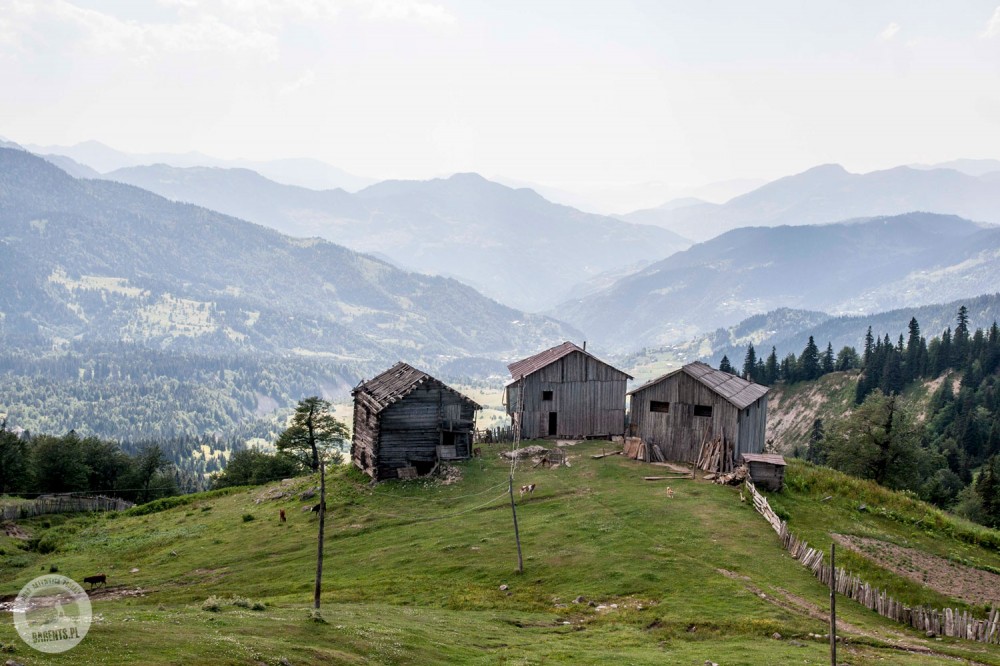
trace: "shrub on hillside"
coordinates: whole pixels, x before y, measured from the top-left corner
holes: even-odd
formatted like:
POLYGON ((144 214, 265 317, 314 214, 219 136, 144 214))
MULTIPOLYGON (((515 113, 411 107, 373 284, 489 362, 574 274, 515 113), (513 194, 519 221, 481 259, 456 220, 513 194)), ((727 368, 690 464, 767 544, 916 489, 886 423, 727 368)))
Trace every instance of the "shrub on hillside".
POLYGON ((306 472, 306 468, 292 455, 280 452, 272 454, 255 449, 245 449, 232 454, 224 471, 214 476, 212 482, 214 489, 236 486, 260 485, 277 480, 296 476, 306 472))

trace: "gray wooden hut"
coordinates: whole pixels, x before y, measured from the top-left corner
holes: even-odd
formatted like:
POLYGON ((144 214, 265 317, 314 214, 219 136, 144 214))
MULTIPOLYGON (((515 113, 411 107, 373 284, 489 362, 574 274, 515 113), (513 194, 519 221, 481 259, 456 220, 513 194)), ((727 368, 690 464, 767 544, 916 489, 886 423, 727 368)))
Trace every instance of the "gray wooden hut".
POLYGON ((374 479, 409 478, 429 473, 439 461, 468 458, 471 454, 476 411, 481 408, 477 403, 424 372, 401 362, 376 377, 360 384, 353 390, 354 404, 352 459, 355 465, 374 479))
POLYGON ((743 462, 747 465, 751 479, 755 485, 768 490, 777 491, 783 487, 786 462, 782 456, 775 454, 745 453, 741 455, 743 462))
POLYGON ((657 445, 669 461, 696 462, 703 442, 721 436, 729 442, 735 463, 743 453, 759 453, 763 450, 767 412, 767 388, 696 361, 646 383, 630 392, 630 433, 640 437, 650 446, 657 445))
POLYGON ((512 378, 505 387, 504 400, 507 412, 515 421, 523 408, 522 438, 560 437, 569 438, 606 437, 624 434, 626 385, 631 376, 604 362, 571 342, 565 343, 508 365, 512 378))

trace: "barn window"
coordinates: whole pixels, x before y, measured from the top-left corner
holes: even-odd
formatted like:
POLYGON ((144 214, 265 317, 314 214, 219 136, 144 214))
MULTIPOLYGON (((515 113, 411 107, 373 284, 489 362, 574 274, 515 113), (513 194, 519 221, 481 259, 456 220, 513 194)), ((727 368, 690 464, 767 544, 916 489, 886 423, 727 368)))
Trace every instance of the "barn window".
POLYGON ((712 417, 713 413, 713 407, 708 405, 694 405, 694 415, 704 417, 712 417))
POLYGON ((546 390, 542 392, 542 400, 545 401, 552 401, 553 399, 553 391, 549 390, 546 390))
POLYGON ((649 408, 650 412, 665 413, 669 413, 669 409, 670 403, 661 401, 650 401, 649 408))

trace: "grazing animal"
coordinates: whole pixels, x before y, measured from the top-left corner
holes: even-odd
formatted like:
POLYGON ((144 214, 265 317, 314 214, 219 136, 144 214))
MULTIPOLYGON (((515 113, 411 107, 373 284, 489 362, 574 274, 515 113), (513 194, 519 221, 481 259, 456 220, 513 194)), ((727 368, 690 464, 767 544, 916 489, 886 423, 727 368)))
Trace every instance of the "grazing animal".
POLYGON ((520 488, 519 492, 521 499, 526 494, 530 494, 534 491, 536 486, 533 482, 532 484, 522 485, 520 488))
MULTIPOLYGON (((324 503, 320 502, 322 503, 318 503, 311 508, 311 512, 318 513, 319 513, 321 507, 324 503)), ((325 509, 325 506, 322 507, 325 509)))
POLYGON ((92 590, 95 584, 100 584, 106 587, 107 578, 106 574, 102 573, 101 574, 90 576, 85 577, 83 580, 85 584, 90 584, 92 590))
POLYGON ((279 516, 280 522, 284 523, 285 522, 287 521, 286 516, 286 514, 284 509, 279 509, 279 516))

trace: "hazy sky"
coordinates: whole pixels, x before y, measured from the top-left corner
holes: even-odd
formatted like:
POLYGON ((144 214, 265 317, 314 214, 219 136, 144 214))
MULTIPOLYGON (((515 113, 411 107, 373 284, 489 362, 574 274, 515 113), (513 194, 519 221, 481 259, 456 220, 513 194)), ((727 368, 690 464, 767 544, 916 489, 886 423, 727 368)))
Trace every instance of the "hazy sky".
POLYGON ((226 158, 317 157, 352 172, 377 177, 421 178, 458 171, 474 171, 575 189, 652 181, 689 185, 733 178, 772 178, 826 162, 838 162, 855 171, 964 157, 1000 157, 1000 7, 997 2, 834 1, 830 2, 658 2, 363 0, 0 0, 0 135, 23 143, 68 144, 93 138, 130 152, 196 150, 226 158))

